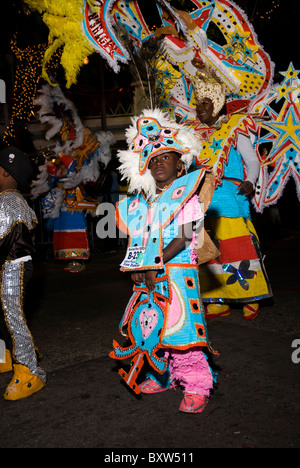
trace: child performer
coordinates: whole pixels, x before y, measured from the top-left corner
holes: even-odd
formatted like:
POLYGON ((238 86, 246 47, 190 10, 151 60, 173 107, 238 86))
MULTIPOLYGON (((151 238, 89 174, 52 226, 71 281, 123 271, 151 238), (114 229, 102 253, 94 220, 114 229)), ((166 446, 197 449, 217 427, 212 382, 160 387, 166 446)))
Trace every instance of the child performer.
POLYGON ((46 376, 44 371, 38 367, 35 348, 32 337, 27 325, 23 310, 24 296, 26 285, 32 274, 32 255, 34 251, 33 240, 33 230, 37 221, 36 216, 18 190, 19 187, 25 187, 29 182, 33 172, 31 161, 18 148, 11 147, 3 149, 0 153, 0 279, 1 288, 0 294, 2 309, 0 317, 0 338, 6 343, 6 362, 0 365, 0 373, 14 370, 14 375, 4 394, 5 400, 17 400, 30 396, 45 386, 46 376))
POLYGON ((143 110, 142 116, 133 119, 133 124, 127 131, 128 151, 119 151, 120 171, 129 183, 129 192, 136 192, 117 204, 117 220, 119 228, 130 236, 125 258, 121 265, 121 270, 132 272, 134 291, 120 325, 121 334, 130 338, 132 346, 123 349, 114 340, 114 351, 109 355, 117 360, 133 357, 132 370, 128 375, 121 369, 119 373, 136 393, 157 393, 180 384, 184 389, 184 397, 178 409, 184 413, 201 413, 205 407, 213 386, 213 376, 204 351, 211 348, 208 342, 198 279, 196 243, 199 239, 195 226, 199 226, 204 217, 199 200, 199 192, 205 187, 206 171, 202 169, 183 176, 201 149, 201 144, 194 133, 165 117, 160 110, 143 110), (138 386, 135 381, 140 368, 141 357, 145 356, 152 368, 146 380, 138 386))

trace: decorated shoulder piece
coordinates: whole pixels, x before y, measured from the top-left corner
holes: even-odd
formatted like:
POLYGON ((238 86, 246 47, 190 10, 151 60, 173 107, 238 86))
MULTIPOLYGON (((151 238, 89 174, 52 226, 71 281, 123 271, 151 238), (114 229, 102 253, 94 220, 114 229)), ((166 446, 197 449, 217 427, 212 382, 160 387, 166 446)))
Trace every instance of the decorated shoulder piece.
POLYGON ((162 237, 163 229, 170 224, 178 212, 197 190, 202 179, 204 178, 206 171, 202 169, 176 179, 167 190, 165 190, 159 198, 149 203, 143 194, 139 194, 126 198, 117 204, 117 221, 119 229, 123 231, 129 235, 129 242, 126 256, 121 265, 121 271, 141 269, 142 270, 163 268, 163 262, 162 249, 163 241, 162 237), (151 224, 148 220, 149 209, 154 211, 151 224))
POLYGON ((30 231, 38 222, 37 218, 34 212, 27 204, 24 198, 19 192, 15 191, 6 191, 1 193, 0 194, 0 239, 4 238, 10 232, 14 225, 20 223, 24 223, 30 231))

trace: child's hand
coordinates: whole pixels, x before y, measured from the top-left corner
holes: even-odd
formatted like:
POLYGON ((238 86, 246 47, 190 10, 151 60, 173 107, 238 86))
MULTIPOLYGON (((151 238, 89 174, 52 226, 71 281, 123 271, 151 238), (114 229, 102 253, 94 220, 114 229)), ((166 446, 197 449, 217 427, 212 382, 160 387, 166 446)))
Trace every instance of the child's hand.
POLYGON ((254 188, 251 182, 249 181, 245 181, 239 185, 238 188, 239 191, 241 195, 245 195, 247 196, 251 194, 254 190, 254 188))
POLYGON ((145 272, 145 279, 146 285, 147 287, 150 292, 154 291, 155 287, 155 280, 157 276, 157 271, 155 270, 149 270, 145 272))
POLYGON ((142 282, 145 282, 145 275, 143 273, 139 272, 135 272, 131 274, 131 278, 133 282, 135 285, 140 286, 142 282))

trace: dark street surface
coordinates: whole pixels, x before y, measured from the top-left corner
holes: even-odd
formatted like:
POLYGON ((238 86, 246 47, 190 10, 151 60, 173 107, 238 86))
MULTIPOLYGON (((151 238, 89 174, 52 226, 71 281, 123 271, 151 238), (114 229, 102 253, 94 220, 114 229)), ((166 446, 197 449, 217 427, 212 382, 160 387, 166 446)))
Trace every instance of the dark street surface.
MULTIPOLYGON (((123 343, 117 327, 131 293, 131 285, 127 277, 117 269, 124 252, 106 253, 98 249, 93 255, 84 273, 70 274, 51 258, 38 263, 31 283, 28 322, 36 344, 42 355, 41 365, 48 373, 48 384, 44 389, 27 399, 14 402, 0 400, 1 423, 0 448, 104 448, 109 453, 120 448, 128 453, 135 448, 153 449, 232 448, 300 448, 300 363, 293 363, 292 353, 300 358, 292 344, 294 340, 300 340, 300 291, 299 276, 300 254, 299 244, 300 232, 295 230, 264 244, 265 264, 273 289, 274 299, 264 302, 259 317, 253 321, 243 321, 241 309, 234 309, 229 317, 211 319, 207 324, 211 342, 221 355, 212 359, 218 374, 218 382, 204 413, 193 415, 180 413, 178 409, 182 396, 180 389, 149 396, 136 397, 122 382, 117 372, 117 363, 108 357, 114 339, 123 343)), ((0 375, 0 390, 2 395, 11 378, 12 373, 0 375)))

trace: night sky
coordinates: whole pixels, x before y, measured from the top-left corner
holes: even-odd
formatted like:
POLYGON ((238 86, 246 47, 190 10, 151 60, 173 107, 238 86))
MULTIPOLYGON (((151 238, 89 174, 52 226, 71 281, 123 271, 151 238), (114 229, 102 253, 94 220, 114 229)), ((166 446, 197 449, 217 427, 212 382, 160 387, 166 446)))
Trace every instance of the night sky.
MULTIPOLYGON (((290 62, 293 62, 295 68, 300 69, 299 36, 300 33, 299 28, 300 6, 299 0, 275 0, 279 5, 270 15, 270 19, 267 19, 265 12, 272 8, 273 0, 257 0, 258 7, 257 12, 259 13, 254 17, 253 26, 259 41, 272 60, 275 64, 275 72, 287 71, 290 62), (266 16, 263 19, 259 16, 266 16)), ((235 3, 240 6, 244 4, 246 0, 236 0, 235 3)), ((248 0, 248 3, 252 5, 255 4, 255 0, 248 0)))

